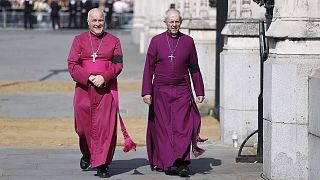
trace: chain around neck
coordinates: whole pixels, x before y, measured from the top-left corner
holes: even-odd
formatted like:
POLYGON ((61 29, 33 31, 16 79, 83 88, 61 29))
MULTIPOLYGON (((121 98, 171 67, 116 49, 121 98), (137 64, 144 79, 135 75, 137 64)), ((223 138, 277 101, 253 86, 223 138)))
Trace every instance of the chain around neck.
POLYGON ((172 51, 172 49, 169 42, 168 34, 166 34, 166 37, 167 41, 170 51, 171 55, 173 55, 179 43, 180 37, 179 37, 177 42, 176 45, 172 51))
POLYGON ((90 43, 91 45, 92 52, 93 54, 97 54, 101 46, 103 39, 103 37, 100 42, 100 43, 96 52, 94 52, 91 38, 91 33, 89 32, 90 43))

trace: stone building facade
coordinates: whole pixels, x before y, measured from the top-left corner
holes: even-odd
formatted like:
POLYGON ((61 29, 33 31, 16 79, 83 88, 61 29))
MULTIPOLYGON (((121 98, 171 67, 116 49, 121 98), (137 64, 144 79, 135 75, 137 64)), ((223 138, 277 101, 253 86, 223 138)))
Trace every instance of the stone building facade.
POLYGON ((310 80, 313 71, 320 67, 320 4, 320 0, 274 0, 273 20, 267 34, 270 40, 270 53, 268 59, 265 63, 264 76, 264 120, 264 162, 263 167, 265 175, 271 179, 288 179, 296 180, 319 179, 319 163, 315 164, 314 160, 319 158, 319 153, 311 154, 315 147, 319 147, 319 131, 316 132, 313 125, 320 117, 310 116, 316 112, 312 104, 314 97, 311 96, 315 89, 308 89, 313 87, 310 80))
MULTIPOLYGON (((255 3, 249 0, 228 0, 228 19, 222 33, 224 36, 224 47, 222 52, 220 55, 220 116, 221 138, 222 143, 232 144, 232 137, 236 136, 239 142, 242 142, 246 137, 257 129, 258 109, 258 98, 260 91, 260 67, 259 44, 259 20, 264 20, 264 8, 260 7, 255 3)), ((251 140, 251 144, 256 142, 251 140)))
MULTIPOLYGON (((320 5, 320 0, 274 0, 273 18, 270 26, 266 33, 269 40, 269 52, 268 59, 264 62, 263 81, 263 174, 267 179, 278 180, 314 180, 319 179, 320 165, 319 166, 320 155, 318 150, 320 146, 319 99, 320 78, 319 74, 320 60, 320 5)), ((221 136, 223 142, 230 143, 232 130, 243 132, 249 126, 246 118, 257 119, 256 110, 257 104, 259 68, 256 63, 259 57, 258 48, 259 42, 257 38, 256 20, 261 18, 252 12, 261 10, 253 1, 245 0, 229 0, 229 17, 223 32, 225 36, 225 43, 224 50, 221 54, 221 107, 221 136)))

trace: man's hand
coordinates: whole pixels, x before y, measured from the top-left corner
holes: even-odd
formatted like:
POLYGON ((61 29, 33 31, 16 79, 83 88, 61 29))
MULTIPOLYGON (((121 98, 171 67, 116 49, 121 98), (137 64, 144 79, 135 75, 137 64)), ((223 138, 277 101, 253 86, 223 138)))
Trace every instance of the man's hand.
POLYGON ((143 97, 143 101, 150 106, 152 102, 152 98, 151 95, 146 95, 144 96, 143 97))
POLYGON ((95 77, 94 75, 90 75, 89 77, 89 81, 92 82, 94 82, 92 81, 96 78, 95 77))
POLYGON ((204 100, 205 99, 204 96, 197 96, 196 99, 197 104, 198 103, 202 103, 204 100))
POLYGON ((104 80, 103 76, 99 75, 91 75, 90 74, 89 79, 96 87, 101 87, 103 85, 104 81, 104 80))

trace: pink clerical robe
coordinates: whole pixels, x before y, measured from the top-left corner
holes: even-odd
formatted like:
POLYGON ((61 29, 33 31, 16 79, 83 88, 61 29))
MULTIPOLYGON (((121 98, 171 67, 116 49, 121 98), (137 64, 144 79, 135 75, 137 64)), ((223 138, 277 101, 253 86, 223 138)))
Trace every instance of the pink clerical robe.
POLYGON ((103 164, 110 164, 112 160, 116 146, 117 132, 117 112, 118 106, 117 97, 117 77, 120 73, 123 67, 122 60, 122 52, 119 39, 111 34, 107 33, 97 37, 87 31, 74 38, 68 58, 68 69, 73 79, 76 83, 74 99, 75 130, 79 137, 79 141, 80 149, 83 155, 91 158, 91 167, 96 167, 103 164), (101 87, 95 87, 88 79, 90 75, 102 75, 106 83, 101 87), (96 53, 95 62, 92 54, 96 53))

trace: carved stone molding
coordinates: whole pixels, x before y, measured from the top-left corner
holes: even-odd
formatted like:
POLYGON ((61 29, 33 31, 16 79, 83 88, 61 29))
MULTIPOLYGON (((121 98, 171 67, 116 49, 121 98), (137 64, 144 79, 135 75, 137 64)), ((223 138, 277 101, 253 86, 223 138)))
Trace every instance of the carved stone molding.
POLYGON ((230 9, 229 14, 229 18, 236 18, 236 0, 231 0, 230 9))
POLYGON ((241 18, 250 18, 252 17, 251 4, 251 0, 244 0, 242 1, 241 14, 241 18))
POLYGON ((293 39, 297 38, 304 39, 309 39, 320 38, 320 29, 319 31, 320 23, 320 14, 318 13, 320 9, 318 0, 290 0, 285 1, 281 0, 275 0, 274 15, 273 21, 270 26, 267 32, 267 36, 276 38, 285 39, 293 39))
POLYGON ((222 31, 223 36, 224 35, 233 36, 253 36, 257 37, 259 34, 259 25, 257 20, 245 20, 247 21, 241 20, 233 20, 231 21, 227 21, 227 23, 222 31))

